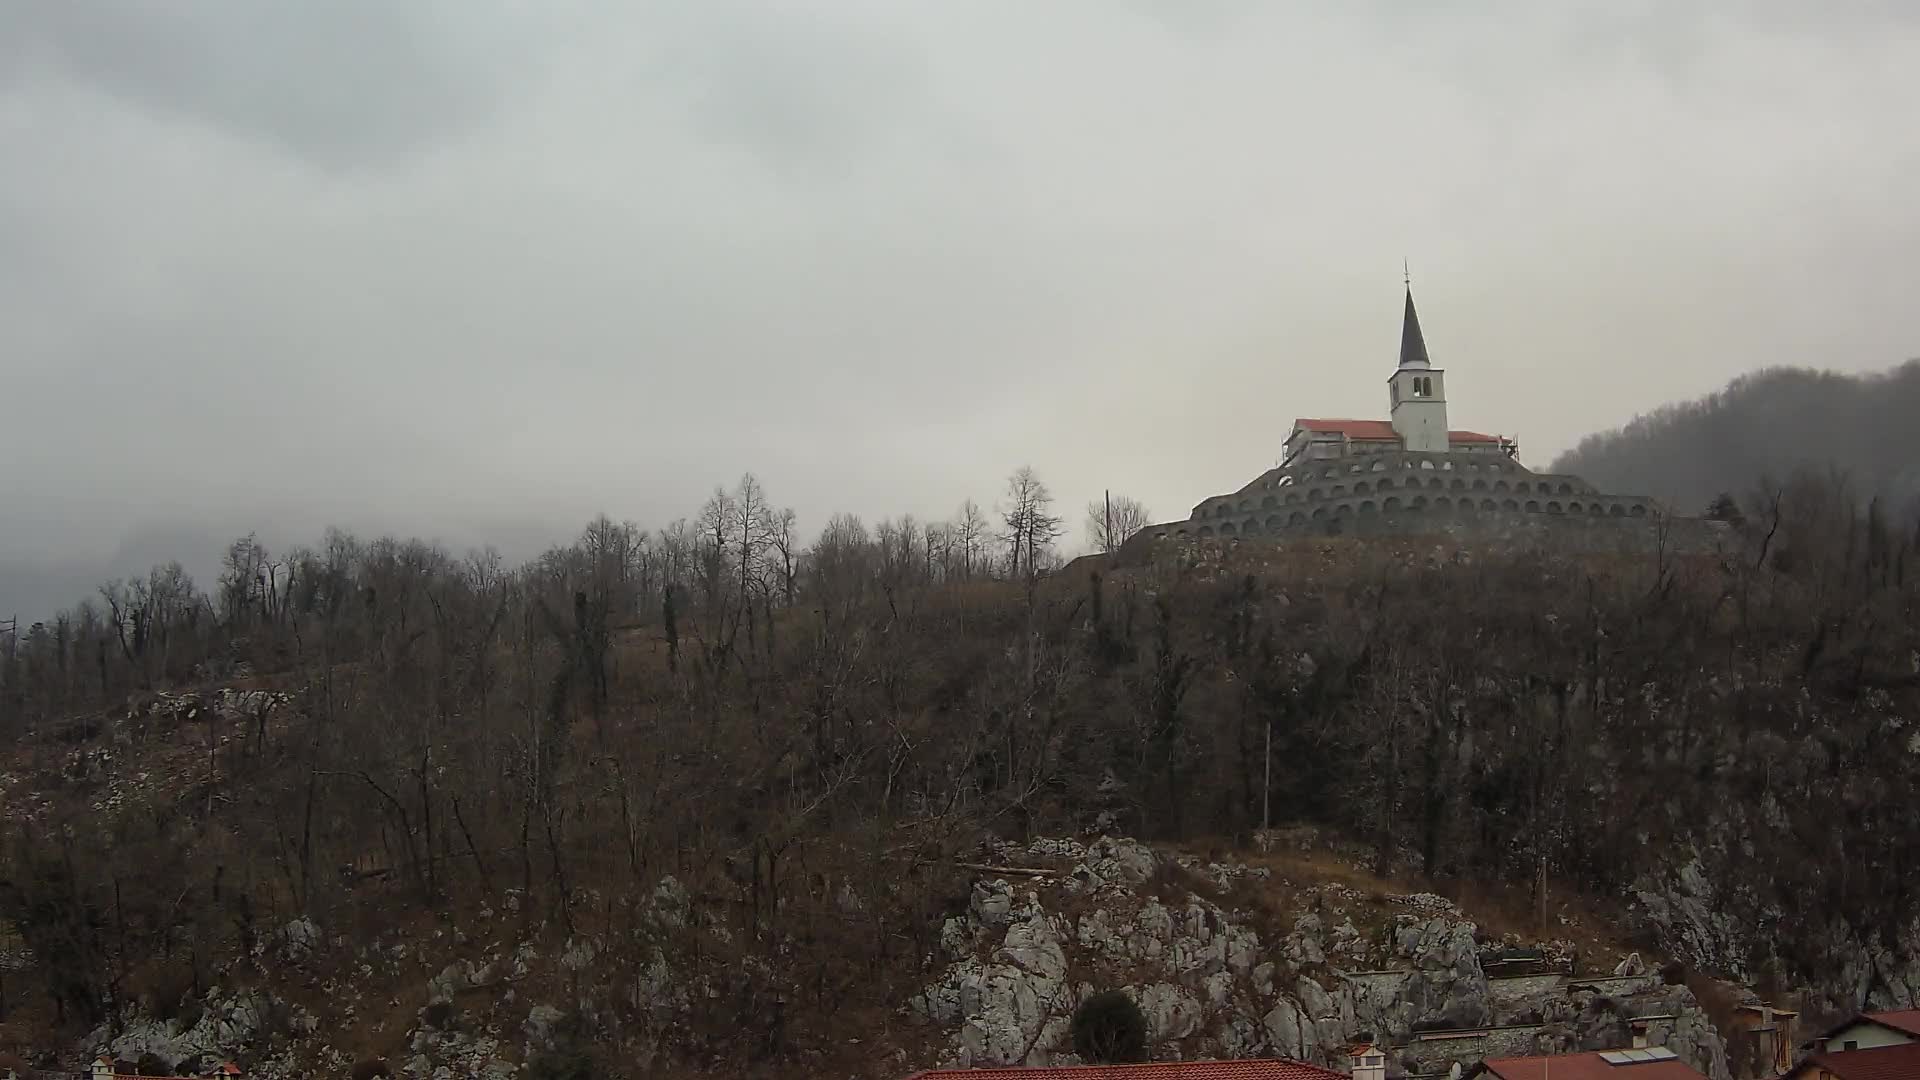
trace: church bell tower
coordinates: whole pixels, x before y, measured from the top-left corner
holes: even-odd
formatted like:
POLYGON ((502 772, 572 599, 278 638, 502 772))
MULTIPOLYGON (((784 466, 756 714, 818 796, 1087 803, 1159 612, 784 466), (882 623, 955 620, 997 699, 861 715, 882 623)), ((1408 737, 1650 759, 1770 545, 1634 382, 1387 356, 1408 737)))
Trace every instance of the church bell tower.
POLYGON ((1444 387, 1444 371, 1431 365, 1408 282, 1399 363, 1389 382, 1391 401, 1391 423, 1405 450, 1421 452, 1447 452, 1450 446, 1444 387))

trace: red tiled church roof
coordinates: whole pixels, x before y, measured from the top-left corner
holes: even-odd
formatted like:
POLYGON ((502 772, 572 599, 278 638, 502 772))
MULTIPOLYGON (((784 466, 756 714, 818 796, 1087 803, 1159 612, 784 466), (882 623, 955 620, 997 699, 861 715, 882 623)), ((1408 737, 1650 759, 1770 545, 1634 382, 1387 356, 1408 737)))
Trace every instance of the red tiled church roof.
MULTIPOLYGON (((1789 1076, 1811 1075, 1813 1066, 1843 1080, 1912 1080, 1920 1075, 1920 1042, 1892 1046, 1814 1054, 1789 1076)), ((1915 1010, 1904 1010, 1910 1017, 1915 1010)))
POLYGON ((1287 1059, 1261 1059, 1255 1060, 1195 1061, 1146 1064, 938 1070, 920 1073, 908 1080, 1347 1080, 1346 1074, 1287 1059))
MULTIPOLYGON (((1300 418, 1295 420, 1295 426, 1313 432, 1342 435, 1351 440, 1362 441, 1396 441, 1400 438, 1390 421, 1335 418, 1300 418)), ((1494 443, 1499 441, 1497 436, 1465 430, 1450 430, 1449 441, 1455 443, 1494 443)))

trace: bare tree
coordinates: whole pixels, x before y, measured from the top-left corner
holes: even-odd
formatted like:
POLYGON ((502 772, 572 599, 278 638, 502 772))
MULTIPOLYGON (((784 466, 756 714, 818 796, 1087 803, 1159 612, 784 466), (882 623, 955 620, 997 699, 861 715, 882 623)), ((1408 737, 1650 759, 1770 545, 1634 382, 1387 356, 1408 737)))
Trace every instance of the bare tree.
POLYGON ((777 575, 784 606, 791 607, 795 599, 800 552, 796 528, 796 514, 790 507, 776 512, 769 512, 767 532, 769 545, 775 561, 773 569, 777 575))
POLYGON ((959 576, 962 581, 971 580, 975 569, 979 566, 989 531, 988 521, 978 504, 968 498, 962 504, 953 526, 953 537, 959 556, 959 576))
POLYGON ((1150 512, 1140 501, 1129 496, 1118 495, 1088 503, 1085 523, 1089 541, 1096 551, 1106 553, 1116 551, 1133 535, 1150 523, 1150 512))
POLYGON ((1032 578, 1038 574, 1042 555, 1050 551, 1052 543, 1061 534, 1063 522, 1060 517, 1051 513, 1053 496, 1030 466, 1022 466, 1009 476, 1002 512, 1004 530, 1002 538, 1008 546, 1010 576, 1032 578))

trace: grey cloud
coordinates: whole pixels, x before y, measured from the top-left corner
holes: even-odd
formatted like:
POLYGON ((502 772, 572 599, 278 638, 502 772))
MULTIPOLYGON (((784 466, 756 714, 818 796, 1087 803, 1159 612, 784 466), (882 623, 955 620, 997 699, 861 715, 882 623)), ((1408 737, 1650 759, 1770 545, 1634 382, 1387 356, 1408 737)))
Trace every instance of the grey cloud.
POLYGON ((60 77, 97 90, 135 108, 175 115, 243 139, 263 141, 321 165, 344 166, 389 160, 463 131, 488 114, 524 73, 514 69, 527 60, 482 6, 427 0, 405 3, 359 0, 313 4, 290 0, 261 0, 240 4, 173 3, 166 0, 134 0, 113 4, 30 2, 0 7, 0 84, 60 77))
MULTIPOLYGON (((1816 28, 1790 5, 1538 4, 993 3, 434 4, 75 5, 28 0, 0 15, 0 411, 13 462, 0 476, 0 560, 111 567, 122 537, 171 527, 309 541, 327 524, 537 547, 600 510, 655 525, 692 512, 713 487, 751 469, 812 528, 833 513, 945 515, 965 496, 990 503, 1009 468, 1030 462, 1071 508, 1111 486, 1173 516, 1269 465, 1294 415, 1377 415, 1398 329, 1400 256, 1411 256, 1429 336, 1461 426, 1518 434, 1535 463, 1665 400, 1693 397, 1759 365, 1883 368, 1920 350, 1909 235, 1920 229, 1903 95, 1920 43, 1905 9, 1842 4, 1816 28)), ((0 571, 0 612, 29 578, 0 571)))

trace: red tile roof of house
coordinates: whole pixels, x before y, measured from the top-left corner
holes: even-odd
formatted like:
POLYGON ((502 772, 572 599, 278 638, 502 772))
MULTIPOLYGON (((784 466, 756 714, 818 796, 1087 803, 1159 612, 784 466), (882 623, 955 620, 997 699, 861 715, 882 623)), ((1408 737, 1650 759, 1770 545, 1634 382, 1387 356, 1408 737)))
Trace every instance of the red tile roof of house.
POLYGON ((1920 1037, 1920 1009, 1906 1009, 1878 1012, 1865 1014, 1865 1018, 1875 1021, 1883 1025, 1920 1037))
POLYGON ((1482 1066, 1486 1074, 1505 1080, 1705 1080, 1704 1075, 1676 1059, 1614 1065, 1603 1059, 1600 1052, 1574 1054, 1487 1059, 1482 1066))
POLYGON ((1832 1039, 1847 1029, 1860 1024, 1875 1024, 1920 1039, 1920 1009, 1903 1009, 1859 1014, 1831 1028, 1816 1038, 1823 1040, 1832 1039))
POLYGON ((1147 1064, 938 1070, 920 1073, 908 1080, 1348 1080, 1346 1074, 1288 1059, 1260 1059, 1254 1060, 1192 1061, 1147 1064))
MULTIPOLYGON (((1913 1080, 1920 1075, 1920 1042, 1892 1046, 1815 1054, 1788 1075, 1792 1077, 1811 1075, 1815 1067, 1842 1080, 1913 1080)), ((1910 1015, 1914 1010, 1904 1010, 1910 1015)))
MULTIPOLYGON (((1387 441, 1400 439, 1390 421, 1335 418, 1298 418, 1295 422, 1296 427, 1317 433, 1338 434, 1355 441, 1387 441)), ((1449 441, 1456 443, 1492 443, 1500 441, 1497 436, 1465 430, 1449 430, 1449 441)))

